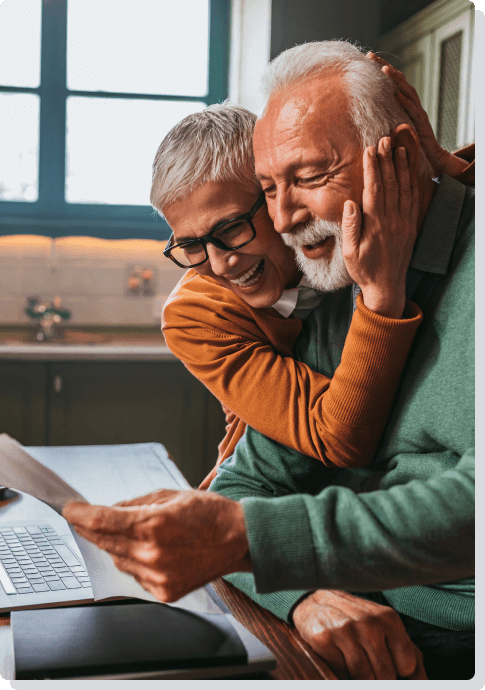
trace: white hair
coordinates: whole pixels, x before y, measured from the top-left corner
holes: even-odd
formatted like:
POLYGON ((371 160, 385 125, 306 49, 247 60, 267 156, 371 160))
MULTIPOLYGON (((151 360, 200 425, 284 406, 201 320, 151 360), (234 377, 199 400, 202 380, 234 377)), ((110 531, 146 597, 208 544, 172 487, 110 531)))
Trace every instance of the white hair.
POLYGON ((227 102, 211 105, 202 111, 189 115, 179 122, 165 137, 159 147, 153 163, 150 199, 151 205, 162 215, 163 207, 183 199, 196 188, 210 181, 234 181, 244 189, 256 192, 261 189, 254 172, 254 159, 252 145, 252 139, 256 116, 248 110, 240 106, 227 102))
MULTIPOLYGON (((395 97, 397 87, 392 79, 383 73, 378 65, 366 58, 364 52, 347 41, 323 41, 303 44, 283 52, 266 67, 262 77, 262 90, 267 99, 263 111, 263 115, 272 96, 293 84, 320 75, 340 73, 344 87, 349 100, 349 113, 362 145, 363 150, 368 146, 377 146, 381 137, 389 135, 396 126, 406 123, 414 127, 412 122, 395 97)), ((421 148, 420 152, 419 175, 432 176, 432 168, 421 148)))

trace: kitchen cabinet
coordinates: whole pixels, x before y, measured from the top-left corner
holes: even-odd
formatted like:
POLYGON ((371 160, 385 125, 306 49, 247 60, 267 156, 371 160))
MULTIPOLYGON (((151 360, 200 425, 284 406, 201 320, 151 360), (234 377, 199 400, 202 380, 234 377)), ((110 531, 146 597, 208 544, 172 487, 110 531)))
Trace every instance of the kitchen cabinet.
POLYGON ((10 362, 6 363, 0 362, 0 432, 6 432, 21 442, 25 445, 46 445, 46 404, 47 370, 45 365, 41 363, 10 362))
POLYGON ((154 362, 83 362, 71 361, 35 363, 3 361, 0 365, 0 431, 5 431, 25 445, 92 445, 138 443, 155 441, 163 444, 191 485, 196 486, 214 465, 217 455, 217 446, 224 434, 224 418, 220 404, 178 361, 154 362))
POLYGON ((438 140, 443 147, 451 151, 459 148, 474 141, 474 83, 473 74, 475 5, 467 0, 437 0, 382 37, 378 46, 382 56, 400 70, 417 90, 422 104, 428 115, 438 140))

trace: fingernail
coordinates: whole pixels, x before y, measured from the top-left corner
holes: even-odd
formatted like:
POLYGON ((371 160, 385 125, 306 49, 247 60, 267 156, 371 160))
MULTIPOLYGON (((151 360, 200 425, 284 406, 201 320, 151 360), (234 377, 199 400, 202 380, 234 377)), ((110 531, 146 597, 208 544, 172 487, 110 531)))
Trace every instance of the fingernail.
POLYGON ((382 140, 383 148, 387 151, 391 150, 390 149, 390 138, 388 137, 384 137, 382 140))
POLYGON ((370 147, 369 146, 367 150, 369 157, 374 158, 376 157, 376 152, 375 147, 371 147, 373 146, 370 147))
POLYGON ((404 160, 406 159, 406 151, 404 147, 398 147, 398 154, 401 159, 404 160))
POLYGON ((352 203, 348 201, 346 201, 344 205, 344 212, 346 216, 353 216, 355 211, 352 203))

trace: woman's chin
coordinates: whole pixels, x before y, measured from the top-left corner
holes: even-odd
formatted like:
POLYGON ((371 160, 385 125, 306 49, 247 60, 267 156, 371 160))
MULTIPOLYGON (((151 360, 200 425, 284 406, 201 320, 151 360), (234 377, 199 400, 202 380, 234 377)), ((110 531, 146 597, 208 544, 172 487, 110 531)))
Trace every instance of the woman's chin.
POLYGON ((272 289, 270 290, 261 290, 250 294, 242 295, 240 290, 239 296, 252 307, 260 309, 272 307, 278 300, 281 296, 283 290, 279 291, 272 289))

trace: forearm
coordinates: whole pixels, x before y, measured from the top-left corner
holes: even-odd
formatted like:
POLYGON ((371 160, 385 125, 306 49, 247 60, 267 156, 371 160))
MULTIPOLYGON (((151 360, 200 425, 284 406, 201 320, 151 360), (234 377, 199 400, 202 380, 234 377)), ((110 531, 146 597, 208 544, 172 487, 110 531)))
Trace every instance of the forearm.
POLYGON ((359 307, 354 315, 342 358, 333 380, 288 356, 282 356, 267 344, 222 332, 216 333, 200 328, 166 330, 167 342, 176 355, 182 358, 187 368, 209 388, 216 397, 246 423, 277 442, 322 461, 329 466, 355 467, 368 464, 372 458, 390 409, 402 369, 421 319, 420 311, 412 305, 410 318, 398 320, 385 318, 370 311, 359 300, 359 307))
POLYGON ((330 386, 317 402, 313 412, 315 440, 320 438, 326 445, 327 465, 341 467, 360 467, 368 465, 372 460, 388 417, 406 360, 422 317, 420 309, 413 303, 408 301, 403 319, 390 319, 371 312, 364 304, 360 295, 342 354, 341 362, 335 372, 330 386))
POLYGON ((261 593, 290 588, 335 589, 358 592, 375 591, 418 585, 434 584, 472 576, 474 567, 474 468, 473 455, 467 452, 455 468, 425 481, 417 480, 385 490, 358 495, 340 486, 328 487, 317 496, 303 495, 288 496, 271 499, 245 499, 244 504, 245 520, 257 590, 261 593))

